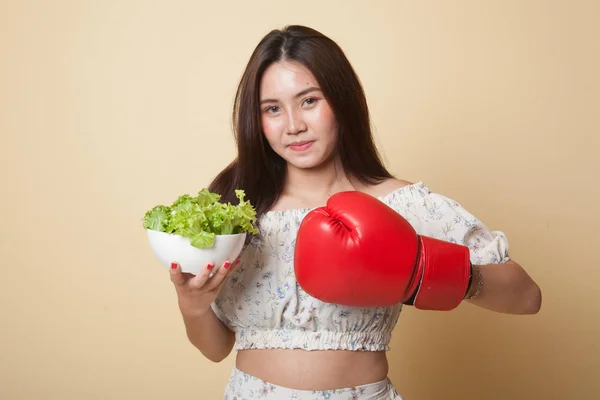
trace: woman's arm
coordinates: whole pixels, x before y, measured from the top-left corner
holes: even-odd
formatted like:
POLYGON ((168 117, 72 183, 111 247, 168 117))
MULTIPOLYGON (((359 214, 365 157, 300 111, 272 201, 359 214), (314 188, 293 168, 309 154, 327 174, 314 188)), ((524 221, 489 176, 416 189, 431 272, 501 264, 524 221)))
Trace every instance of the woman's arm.
POLYGON ((183 273, 178 263, 173 263, 170 273, 177 295, 179 309, 184 322, 188 339, 206 357, 214 362, 220 362, 229 355, 235 342, 235 334, 217 317, 211 306, 230 273, 239 263, 239 258, 232 264, 227 262, 212 276, 213 265, 208 265, 196 275, 183 273))
POLYGON ((472 299, 466 301, 483 308, 493 311, 510 314, 535 314, 541 309, 542 297, 541 290, 536 283, 518 263, 510 260, 505 263, 474 266, 472 283, 466 298, 473 296, 479 287, 479 293, 472 299), (481 272, 481 281, 480 281, 477 269, 481 272))
POLYGON ((203 313, 194 315, 188 315, 182 314, 188 338, 193 345, 206 357, 213 362, 219 362, 226 358, 232 350, 235 343, 235 334, 220 321, 216 316, 213 310, 211 309, 203 313))

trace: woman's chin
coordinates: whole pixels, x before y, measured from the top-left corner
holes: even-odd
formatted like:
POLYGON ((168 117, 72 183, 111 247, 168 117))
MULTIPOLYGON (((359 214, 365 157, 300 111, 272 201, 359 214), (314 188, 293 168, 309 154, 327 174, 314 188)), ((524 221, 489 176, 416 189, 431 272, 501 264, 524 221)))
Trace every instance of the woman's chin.
POLYGON ((331 162, 327 159, 323 159, 321 158, 317 159, 310 157, 299 159, 295 158, 291 158, 287 160, 288 166, 296 169, 307 170, 314 170, 321 169, 327 166, 331 162))

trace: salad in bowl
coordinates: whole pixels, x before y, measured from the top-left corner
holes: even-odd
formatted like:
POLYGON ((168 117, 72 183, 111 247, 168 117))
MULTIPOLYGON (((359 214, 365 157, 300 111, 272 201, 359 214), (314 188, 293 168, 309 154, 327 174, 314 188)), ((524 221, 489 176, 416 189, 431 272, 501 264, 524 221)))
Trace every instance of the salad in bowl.
POLYGON ((143 220, 143 227, 146 231, 150 246, 156 258, 166 268, 170 268, 171 262, 176 262, 180 265, 182 272, 196 274, 210 263, 215 266, 213 273, 226 261, 234 261, 239 255, 244 245, 247 235, 257 233, 256 223, 256 211, 250 202, 245 199, 245 191, 236 189, 235 194, 239 201, 237 205, 221 202, 221 196, 204 188, 195 197, 188 194, 181 195, 170 205, 156 205, 145 213, 143 220))

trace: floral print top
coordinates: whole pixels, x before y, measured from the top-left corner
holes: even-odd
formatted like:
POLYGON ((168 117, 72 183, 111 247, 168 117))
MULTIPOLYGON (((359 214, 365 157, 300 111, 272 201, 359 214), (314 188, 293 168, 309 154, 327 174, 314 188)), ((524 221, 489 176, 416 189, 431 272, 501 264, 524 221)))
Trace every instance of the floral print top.
MULTIPOLYGON (((377 308, 361 308, 344 306, 322 302, 305 293, 295 279, 293 262, 295 239, 301 221, 310 208, 266 212, 258 223, 259 234, 252 237, 242 251, 238 267, 232 272, 212 305, 213 312, 236 334, 235 349, 296 348, 307 350, 320 350, 333 349, 363 351, 385 351, 389 349, 392 331, 398 320, 403 305, 377 308)), ((415 229, 418 234, 468 246, 473 264, 483 265, 504 263, 509 259, 507 238, 503 232, 489 230, 484 224, 454 200, 431 191, 421 181, 397 189, 379 198, 383 202, 402 215, 415 229)))

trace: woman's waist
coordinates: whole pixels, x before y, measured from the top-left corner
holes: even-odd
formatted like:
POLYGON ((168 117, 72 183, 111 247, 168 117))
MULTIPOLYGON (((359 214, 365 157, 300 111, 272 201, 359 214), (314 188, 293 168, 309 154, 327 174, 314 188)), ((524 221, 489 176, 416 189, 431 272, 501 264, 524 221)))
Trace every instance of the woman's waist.
POLYGON ((308 351, 300 349, 251 349, 237 351, 236 366, 240 371, 276 385, 301 390, 324 390, 363 385, 386 380, 388 372, 388 363, 385 351, 314 350, 308 351))

